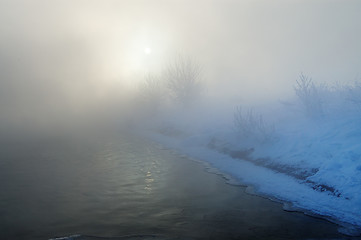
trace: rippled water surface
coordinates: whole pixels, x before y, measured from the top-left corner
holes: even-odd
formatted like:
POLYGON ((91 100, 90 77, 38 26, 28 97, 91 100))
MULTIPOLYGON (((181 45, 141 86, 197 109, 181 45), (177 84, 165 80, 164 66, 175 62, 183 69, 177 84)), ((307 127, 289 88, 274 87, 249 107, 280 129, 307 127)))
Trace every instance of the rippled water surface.
POLYGON ((260 197, 244 194, 244 187, 228 185, 220 176, 204 172, 204 166, 171 152, 154 143, 126 134, 120 134, 116 137, 94 137, 90 139, 57 137, 2 140, 0 152, 0 239, 45 239, 76 234, 107 237, 144 234, 170 239, 293 239, 322 238, 341 238, 336 225, 298 213, 283 212, 281 205, 260 197))

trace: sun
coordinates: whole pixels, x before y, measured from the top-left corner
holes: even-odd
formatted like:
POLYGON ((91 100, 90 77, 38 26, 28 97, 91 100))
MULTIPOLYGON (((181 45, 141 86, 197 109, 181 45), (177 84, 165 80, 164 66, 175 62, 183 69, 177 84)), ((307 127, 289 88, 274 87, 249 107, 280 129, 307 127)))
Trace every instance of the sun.
POLYGON ((144 48, 144 53, 147 55, 151 54, 152 50, 151 48, 147 47, 144 48))

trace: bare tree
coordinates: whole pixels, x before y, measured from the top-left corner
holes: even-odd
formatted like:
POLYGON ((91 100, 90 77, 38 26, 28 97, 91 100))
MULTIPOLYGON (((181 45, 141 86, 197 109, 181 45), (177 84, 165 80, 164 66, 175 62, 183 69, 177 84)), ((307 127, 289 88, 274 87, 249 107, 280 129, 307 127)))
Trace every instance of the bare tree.
POLYGON ((321 99, 320 94, 318 89, 314 84, 311 78, 308 77, 303 74, 301 74, 299 80, 296 80, 296 85, 294 89, 296 94, 301 101, 305 108, 306 112, 306 114, 310 117, 314 118, 321 117, 323 114, 323 108, 321 99))
POLYGON ((201 92, 201 79, 202 71, 200 65, 191 59, 180 55, 169 63, 164 72, 164 77, 166 82, 166 86, 170 92, 171 97, 185 106, 188 106, 196 100, 200 96, 201 92))
POLYGON ((261 142, 268 142, 276 139, 275 136, 275 129, 274 125, 265 122, 262 115, 254 113, 253 109, 248 109, 247 111, 243 111, 241 107, 237 107, 237 108, 234 114, 234 125, 236 130, 242 137, 247 138, 251 138, 256 139, 261 142))

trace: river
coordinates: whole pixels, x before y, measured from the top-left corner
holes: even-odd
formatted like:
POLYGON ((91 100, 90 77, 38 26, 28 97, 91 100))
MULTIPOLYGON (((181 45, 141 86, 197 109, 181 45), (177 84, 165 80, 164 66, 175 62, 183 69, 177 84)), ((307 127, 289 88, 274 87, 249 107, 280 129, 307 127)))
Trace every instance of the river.
POLYGON ((299 213, 283 211, 281 204, 261 197, 245 193, 245 187, 227 184, 226 180, 219 175, 208 173, 203 165, 162 147, 158 144, 132 135, 119 133, 114 137, 95 136, 90 138, 74 137, 36 137, 3 139, 1 143, 0 156, 0 239, 47 239, 78 234, 82 235, 81 239, 93 239, 86 236, 111 237, 122 239, 198 239, 343 239, 342 235, 337 232, 337 225, 299 213))

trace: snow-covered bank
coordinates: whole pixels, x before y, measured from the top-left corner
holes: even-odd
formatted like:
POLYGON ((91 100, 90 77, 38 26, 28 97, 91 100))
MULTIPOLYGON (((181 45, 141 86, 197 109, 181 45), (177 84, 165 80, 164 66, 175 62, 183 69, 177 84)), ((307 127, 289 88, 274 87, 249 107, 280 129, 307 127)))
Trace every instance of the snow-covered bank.
MULTIPOLYGON (((284 172, 283 173, 269 168, 266 165, 256 164, 251 161, 240 159, 218 151, 209 147, 209 136, 200 135, 196 136, 181 138, 176 138, 159 134, 153 133, 151 137, 155 140, 170 148, 175 149, 182 153, 209 164, 213 168, 217 169, 217 172, 223 175, 228 176, 242 184, 254 187, 256 193, 277 200, 287 203, 287 210, 303 211, 311 214, 320 215, 328 219, 341 224, 340 232, 350 235, 356 235, 360 234, 361 218, 360 216, 361 210, 360 198, 349 198, 337 196, 329 191, 316 188, 306 180, 296 178, 284 172)), ((344 190, 351 191, 350 187, 344 190)))
POLYGON ((256 106, 244 103, 236 108, 228 102, 210 97, 188 108, 170 104, 165 108, 161 106, 157 115, 147 119, 146 124, 141 125, 141 129, 151 129, 150 137, 169 147, 208 163, 222 174, 228 175, 242 183, 254 186, 258 193, 282 201, 291 203, 293 209, 300 209, 305 212, 322 216, 333 221, 349 227, 342 232, 354 235, 361 233, 361 97, 361 82, 348 85, 315 85, 310 78, 302 75, 296 85, 294 98, 275 102, 259 102, 256 106))

